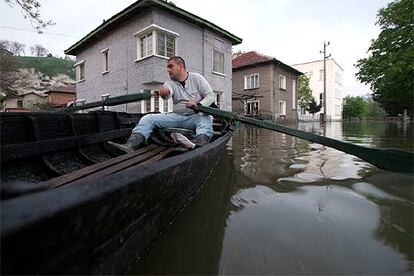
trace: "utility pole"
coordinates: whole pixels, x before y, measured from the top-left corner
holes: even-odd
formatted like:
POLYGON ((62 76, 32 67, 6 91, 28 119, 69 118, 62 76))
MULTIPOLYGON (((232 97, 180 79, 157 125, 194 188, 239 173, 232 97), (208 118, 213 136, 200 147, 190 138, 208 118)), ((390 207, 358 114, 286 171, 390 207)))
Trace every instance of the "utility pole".
POLYGON ((324 122, 328 121, 327 120, 327 106, 326 85, 326 59, 332 56, 330 55, 332 54, 326 55, 326 47, 330 45, 330 41, 326 42, 324 41, 323 51, 320 51, 321 54, 323 54, 323 100, 324 118, 324 122))

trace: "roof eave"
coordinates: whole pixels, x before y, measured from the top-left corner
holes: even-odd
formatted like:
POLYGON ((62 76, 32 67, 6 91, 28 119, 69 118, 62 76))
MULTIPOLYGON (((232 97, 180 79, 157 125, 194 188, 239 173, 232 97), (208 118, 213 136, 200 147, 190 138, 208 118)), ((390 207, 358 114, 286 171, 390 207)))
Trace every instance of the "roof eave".
POLYGON ((274 58, 271 60, 269 60, 258 62, 251 64, 246 65, 234 68, 232 69, 235 70, 241 70, 247 67, 250 67, 258 65, 263 65, 268 63, 272 63, 279 64, 286 68, 286 69, 291 71, 297 74, 298 75, 303 75, 303 73, 288 65, 274 58))

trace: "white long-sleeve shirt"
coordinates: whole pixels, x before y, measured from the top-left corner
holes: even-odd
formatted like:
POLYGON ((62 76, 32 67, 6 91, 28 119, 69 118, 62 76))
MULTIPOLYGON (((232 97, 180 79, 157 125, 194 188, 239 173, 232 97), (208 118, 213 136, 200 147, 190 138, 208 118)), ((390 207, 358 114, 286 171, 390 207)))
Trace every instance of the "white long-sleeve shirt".
POLYGON ((168 88, 174 104, 174 112, 179 114, 190 115, 195 114, 193 110, 186 107, 185 102, 192 99, 195 103, 199 103, 204 106, 210 106, 214 101, 214 93, 211 87, 205 78, 201 74, 197 73, 193 73, 189 72, 188 77, 186 81, 184 87, 179 81, 169 80, 164 83, 164 86, 168 88))

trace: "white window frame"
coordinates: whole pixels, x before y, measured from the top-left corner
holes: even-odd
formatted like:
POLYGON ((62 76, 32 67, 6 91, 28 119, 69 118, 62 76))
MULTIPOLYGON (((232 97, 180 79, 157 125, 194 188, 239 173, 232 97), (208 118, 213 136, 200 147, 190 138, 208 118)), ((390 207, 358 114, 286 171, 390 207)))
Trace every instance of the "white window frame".
POLYGON ((286 101, 283 101, 279 100, 279 116, 286 116, 286 101), (283 103, 283 108, 281 108, 281 104, 283 103))
POLYGON ((244 103, 244 109, 245 115, 259 115, 260 113, 260 101, 258 100, 249 100, 245 102, 244 103), (253 108, 256 103, 257 105, 257 110, 255 110, 255 112, 248 113, 248 107, 249 103, 251 105, 251 109, 249 110, 253 111, 253 108))
POLYGON ((292 80, 292 109, 295 110, 296 110, 296 80, 292 80))
POLYGON ((319 81, 323 81, 324 77, 324 70, 322 69, 320 70, 319 71, 319 81))
POLYGON ((153 112, 158 112, 162 113, 171 112, 173 111, 173 104, 172 99, 170 96, 168 99, 164 99, 159 95, 159 91, 157 90, 151 90, 151 97, 150 99, 141 101, 141 111, 142 113, 153 112), (155 105, 156 97, 160 97, 158 99, 158 110, 156 110, 155 105), (147 106, 148 102, 150 104, 150 108, 151 109, 147 110, 147 106))
POLYGON ((259 73, 253 73, 255 74, 245 75, 244 78, 244 88, 245 90, 256 89, 260 87, 260 78, 259 73), (252 82, 251 81, 252 77, 253 79, 253 87, 251 87, 252 82), (254 81, 254 77, 257 77, 257 81, 254 81))
POLYGON ((169 59, 170 56, 175 56, 177 52, 177 39, 180 35, 177 33, 167 29, 159 26, 155 24, 152 24, 147 27, 133 34, 136 38, 137 44, 137 49, 136 62, 149 57, 154 56, 166 59, 169 59), (145 45, 146 49, 145 50, 146 52, 142 57, 141 52, 141 38, 149 36, 151 33, 151 45, 152 45, 151 49, 148 48, 148 44, 145 45), (165 55, 159 54, 159 49, 158 40, 159 34, 165 35, 165 55), (172 38, 174 42, 174 48, 172 53, 167 52, 168 44, 168 38, 172 38))
MULTIPOLYGON (((224 74, 225 60, 225 56, 223 52, 213 49, 212 58, 212 71, 215 75, 216 74, 223 76, 227 76, 224 74), (222 56, 222 68, 215 68, 216 62, 215 58, 216 56, 216 52, 221 58, 222 56), (219 70, 214 70, 217 69, 219 70)), ((220 62, 220 61, 221 60, 217 61, 220 62)), ((219 65, 220 67, 220 64, 219 65)))
POLYGON ((103 56, 103 69, 102 74, 105 74, 109 72, 109 48, 104 48, 106 49, 101 50, 101 52, 103 56))
POLYGON ((76 69, 76 80, 78 83, 81 82, 85 81, 86 77, 85 67, 86 61, 87 60, 82 60, 75 64, 74 65, 76 69), (83 79, 82 76, 82 74, 83 75, 83 79), (83 74, 82 73, 83 71, 83 74))
POLYGON ((286 76, 280 74, 279 77, 279 88, 282 90, 286 90, 286 80, 287 80, 286 76))

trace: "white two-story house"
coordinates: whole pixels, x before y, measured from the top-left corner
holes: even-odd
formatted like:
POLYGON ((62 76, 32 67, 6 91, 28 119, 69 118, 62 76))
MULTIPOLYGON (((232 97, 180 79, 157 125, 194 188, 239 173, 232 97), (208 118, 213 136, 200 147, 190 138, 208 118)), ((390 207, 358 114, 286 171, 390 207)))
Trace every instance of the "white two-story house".
POLYGON ((153 99, 135 103, 131 103, 113 108, 114 110, 132 112, 146 112, 153 111, 168 112, 173 110, 172 100, 162 100, 158 95, 159 88, 169 78, 166 67, 168 58, 177 55, 183 57, 186 62, 188 71, 201 73, 207 80, 216 94, 216 100, 221 109, 230 111, 232 106, 232 46, 241 43, 242 39, 212 23, 186 11, 176 6, 172 3, 160 0, 140 0, 105 21, 98 27, 65 51, 66 54, 76 56, 77 88, 77 99, 89 102, 98 101, 107 96, 113 97, 146 91, 151 91, 153 99))
POLYGON ((344 90, 343 79, 344 70, 342 68, 333 58, 328 58, 326 62, 326 112, 323 107, 323 85, 324 81, 323 60, 291 65, 296 69, 304 73, 310 80, 309 85, 312 91, 313 96, 317 102, 317 103, 322 105, 321 111, 315 114, 314 116, 303 110, 300 109, 299 120, 305 121, 320 120, 320 114, 325 114, 327 121, 341 121, 342 119, 344 90))

